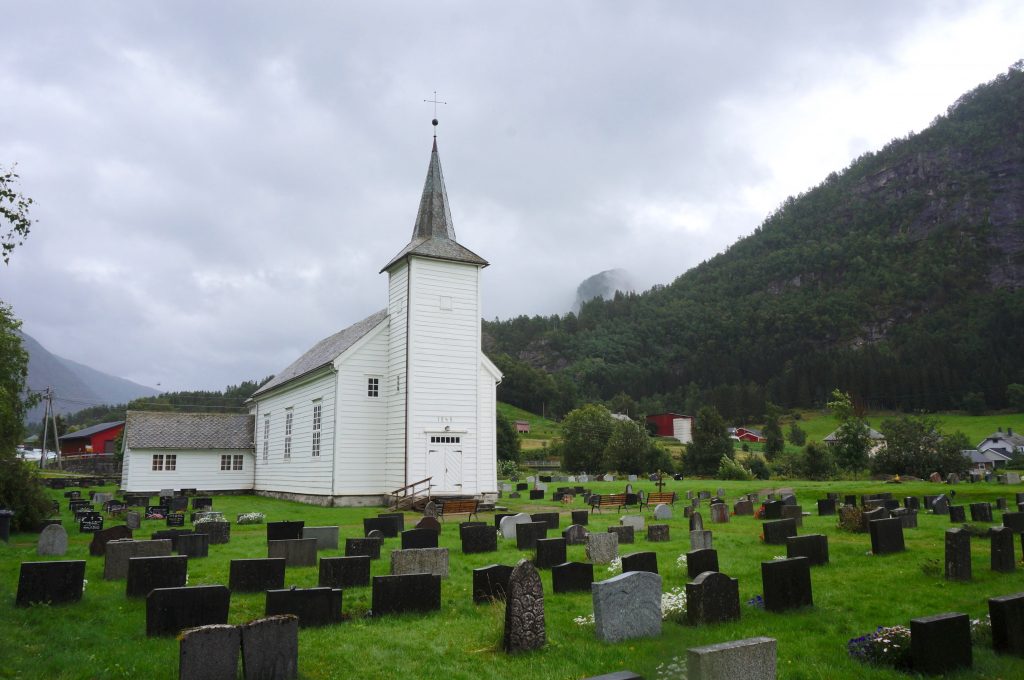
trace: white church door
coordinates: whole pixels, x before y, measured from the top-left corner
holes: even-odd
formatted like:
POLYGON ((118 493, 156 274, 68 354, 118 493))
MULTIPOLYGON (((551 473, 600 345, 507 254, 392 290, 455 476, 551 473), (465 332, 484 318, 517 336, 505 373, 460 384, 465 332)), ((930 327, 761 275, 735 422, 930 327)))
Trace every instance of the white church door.
POLYGON ((462 487, 462 451, 461 436, 447 434, 443 435, 429 435, 427 457, 427 476, 431 477, 431 493, 461 493, 462 487))

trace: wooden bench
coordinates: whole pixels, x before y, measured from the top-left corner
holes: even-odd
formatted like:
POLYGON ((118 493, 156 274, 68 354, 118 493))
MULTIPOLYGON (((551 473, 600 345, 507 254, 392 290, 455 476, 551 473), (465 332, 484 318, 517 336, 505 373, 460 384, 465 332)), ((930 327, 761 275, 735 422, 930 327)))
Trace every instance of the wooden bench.
POLYGON ((471 518, 478 513, 479 501, 476 499, 455 499, 451 500, 441 500, 437 501, 437 516, 443 521, 445 515, 459 514, 466 513, 471 518))
POLYGON ((650 492, 645 499, 643 505, 649 508, 652 504, 655 505, 662 504, 673 505, 676 500, 676 492, 650 492))
POLYGON ((596 509, 600 512, 601 509, 607 507, 615 507, 620 510, 626 503, 626 494, 599 494, 591 495, 589 501, 591 508, 591 514, 596 509))

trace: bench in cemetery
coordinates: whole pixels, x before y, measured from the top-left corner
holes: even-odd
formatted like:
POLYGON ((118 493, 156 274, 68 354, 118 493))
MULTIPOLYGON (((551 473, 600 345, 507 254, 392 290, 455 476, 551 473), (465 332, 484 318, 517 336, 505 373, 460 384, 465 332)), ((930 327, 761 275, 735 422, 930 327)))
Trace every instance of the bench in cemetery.
POLYGON ((599 512, 606 507, 614 507, 619 510, 626 505, 627 497, 624 493, 622 494, 596 494, 590 496, 591 514, 596 508, 599 512))
POLYGON ((676 500, 676 492, 651 492, 646 496, 642 505, 649 508, 652 505, 656 506, 659 504, 673 505, 676 500))
POLYGON ((477 514, 480 502, 476 499, 455 499, 453 500, 442 500, 437 502, 438 509, 437 512, 438 517, 442 519, 447 515, 467 513, 470 519, 477 514))

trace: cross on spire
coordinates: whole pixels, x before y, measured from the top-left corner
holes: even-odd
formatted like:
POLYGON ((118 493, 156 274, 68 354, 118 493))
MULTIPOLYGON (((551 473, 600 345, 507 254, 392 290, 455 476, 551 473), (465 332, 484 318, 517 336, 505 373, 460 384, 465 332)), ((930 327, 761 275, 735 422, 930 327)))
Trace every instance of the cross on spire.
POLYGON ((437 93, 435 90, 433 94, 433 99, 427 100, 428 99, 422 100, 426 103, 432 103, 434 108, 434 116, 432 120, 432 124, 435 128, 435 133, 434 135, 436 139, 436 128, 438 124, 437 115, 437 104, 447 104, 447 101, 442 101, 437 99, 437 93))

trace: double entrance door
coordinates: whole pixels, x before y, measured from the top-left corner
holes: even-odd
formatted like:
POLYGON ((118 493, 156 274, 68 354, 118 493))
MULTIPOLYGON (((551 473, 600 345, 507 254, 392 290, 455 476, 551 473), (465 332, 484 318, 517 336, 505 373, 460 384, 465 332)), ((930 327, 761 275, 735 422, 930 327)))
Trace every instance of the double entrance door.
POLYGON ((427 476, 431 477, 431 493, 462 493, 462 452, 461 435, 429 435, 427 454, 427 476))

